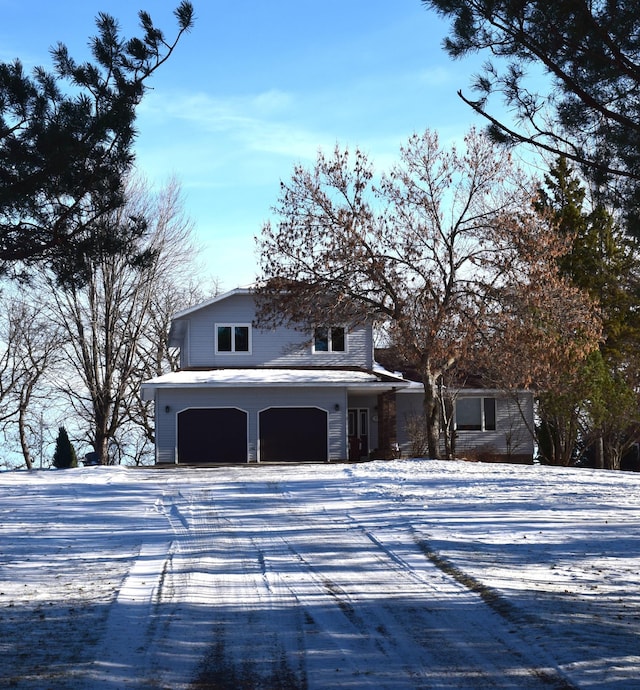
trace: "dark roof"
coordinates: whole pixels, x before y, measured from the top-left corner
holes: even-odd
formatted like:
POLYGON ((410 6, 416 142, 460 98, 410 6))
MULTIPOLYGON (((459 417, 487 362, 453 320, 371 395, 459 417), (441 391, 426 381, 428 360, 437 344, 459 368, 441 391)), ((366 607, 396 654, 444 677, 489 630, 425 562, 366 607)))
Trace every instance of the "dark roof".
MULTIPOLYGON (((375 348, 375 361, 387 370, 393 372, 398 372, 407 380, 418 382, 422 381, 417 365, 402 357, 395 348, 375 348)), ((471 388, 475 389, 492 388, 491 382, 485 377, 481 373, 466 371, 458 367, 450 371, 448 376, 447 385, 454 385, 460 388, 471 388)))

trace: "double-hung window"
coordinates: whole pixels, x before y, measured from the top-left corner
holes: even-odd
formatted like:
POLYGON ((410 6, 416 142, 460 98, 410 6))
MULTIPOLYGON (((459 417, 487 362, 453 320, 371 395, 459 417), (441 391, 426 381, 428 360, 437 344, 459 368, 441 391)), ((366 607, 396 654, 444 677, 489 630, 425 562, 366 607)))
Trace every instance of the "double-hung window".
POLYGON ((455 415, 456 429, 459 431, 492 431, 496 430, 496 399, 487 397, 462 397, 455 400, 455 415))
POLYGON ((314 352, 345 352, 346 346, 345 329, 342 327, 316 327, 314 333, 314 352))
POLYGON ((215 336, 217 340, 215 344, 217 353, 250 353, 251 349, 251 324, 216 324, 215 336))

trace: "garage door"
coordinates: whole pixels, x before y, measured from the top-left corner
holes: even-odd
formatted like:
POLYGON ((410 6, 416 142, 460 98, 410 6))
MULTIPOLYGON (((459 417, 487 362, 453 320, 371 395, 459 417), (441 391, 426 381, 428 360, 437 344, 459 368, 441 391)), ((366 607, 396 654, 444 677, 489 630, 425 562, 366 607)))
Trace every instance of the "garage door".
POLYGON ((247 412, 234 408, 208 408, 206 409, 190 409, 178 413, 178 462, 191 464, 212 463, 247 463, 247 412))
POLYGON ((261 412, 259 417, 260 425, 260 460, 264 462, 326 462, 328 458, 327 441, 328 437, 327 424, 327 412, 316 408, 271 408, 261 412))

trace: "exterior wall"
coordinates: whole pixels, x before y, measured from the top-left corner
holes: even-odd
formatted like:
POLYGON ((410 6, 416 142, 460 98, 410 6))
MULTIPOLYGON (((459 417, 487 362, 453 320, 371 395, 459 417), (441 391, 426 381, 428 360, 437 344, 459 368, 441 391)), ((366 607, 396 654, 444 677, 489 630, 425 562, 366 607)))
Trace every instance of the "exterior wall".
POLYGON ((421 422, 423 415, 423 404, 424 394, 422 388, 406 392, 404 391, 396 396, 396 413, 398 442, 400 446, 403 457, 409 457, 426 453, 426 446, 424 452, 414 447, 414 440, 411 436, 409 429, 413 419, 417 419, 421 422))
POLYGON ((215 327, 216 323, 252 324, 255 317, 254 299, 251 294, 235 294, 188 314, 180 319, 187 322, 181 354, 181 368, 281 366, 342 367, 348 366, 372 368, 373 364, 372 328, 368 326, 357 327, 346 334, 346 351, 314 353, 311 334, 280 327, 270 330, 251 329, 251 351, 247 353, 215 353, 215 327))
MULTIPOLYGON (((510 396, 492 391, 469 391, 459 391, 457 397, 477 397, 496 398, 496 429, 492 431, 456 431, 456 457, 465 457, 487 461, 496 460, 518 462, 533 462, 534 442, 530 432, 533 427, 533 396, 528 393, 520 393, 517 400, 510 396), (522 418, 523 413, 529 424, 528 429, 522 418)), ((397 399, 397 416, 398 438, 404 458, 412 453, 412 444, 407 428, 410 419, 423 413, 422 406, 424 395, 421 390, 414 389, 410 392, 406 391, 399 392, 397 399)))
POLYGON ((169 389, 161 389, 156 392, 155 402, 156 414, 156 463, 175 463, 177 459, 177 415, 180 411, 193 408, 224 407, 235 407, 248 413, 248 462, 259 462, 258 440, 259 436, 258 421, 259 412, 270 407, 316 407, 328 411, 328 454, 330 462, 347 459, 346 436, 347 400, 346 390, 339 388, 323 388, 293 389, 283 388, 169 389))
POLYGON ((388 459, 397 458, 399 453, 398 434, 397 403, 397 396, 394 390, 381 393, 378 397, 378 408, 380 413, 379 432, 379 447, 376 457, 383 459, 388 459))

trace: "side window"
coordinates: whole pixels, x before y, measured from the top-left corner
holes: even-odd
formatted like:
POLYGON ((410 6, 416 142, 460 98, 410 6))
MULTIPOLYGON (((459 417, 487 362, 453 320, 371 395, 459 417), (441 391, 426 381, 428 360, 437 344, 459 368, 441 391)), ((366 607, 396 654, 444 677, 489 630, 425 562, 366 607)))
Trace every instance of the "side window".
POLYGON ((234 351, 239 352, 249 352, 250 348, 249 343, 249 326, 234 326, 234 351))
POLYGON ((251 350, 251 327, 247 324, 216 324, 215 335, 216 342, 215 343, 216 352, 221 353, 249 353, 251 350))
POLYGON ((482 417, 481 398, 460 398, 455 401, 455 407, 456 429, 464 431, 479 431, 482 427, 482 417))
POLYGON ((329 329, 325 327, 316 327, 314 335, 314 352, 329 352, 329 329))
POLYGON ((345 329, 342 327, 316 327, 314 333, 314 352, 345 352, 346 348, 346 342, 345 329))
POLYGON ((232 352, 232 326, 217 326, 216 333, 216 350, 219 352, 232 352))
POLYGON ((484 431, 496 431, 496 398, 483 398, 484 414, 484 431))
POLYGON ((345 329, 342 327, 335 327, 330 329, 331 333, 331 350, 335 352, 344 352, 346 348, 345 345, 345 329))
POLYGON ((469 397, 469 398, 458 398, 455 403, 455 409, 456 429, 460 431, 494 431, 496 428, 496 398, 469 397))

